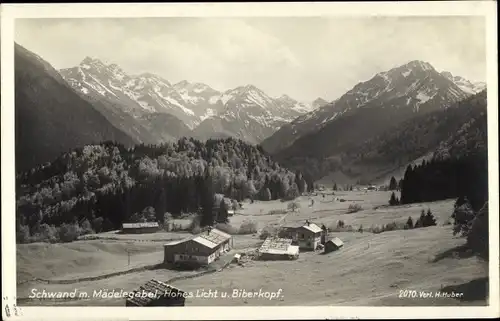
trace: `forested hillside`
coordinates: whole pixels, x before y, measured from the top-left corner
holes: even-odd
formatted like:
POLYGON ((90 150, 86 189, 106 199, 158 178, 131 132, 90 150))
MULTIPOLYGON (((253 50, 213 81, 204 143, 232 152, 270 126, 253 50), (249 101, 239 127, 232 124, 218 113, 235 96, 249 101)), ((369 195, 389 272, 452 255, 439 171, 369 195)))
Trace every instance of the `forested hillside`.
MULTIPOLYGON (((405 164, 431 151, 445 153, 452 147, 455 154, 460 150, 467 150, 466 146, 460 144, 468 142, 484 142, 487 128, 486 119, 486 90, 478 94, 470 97, 445 110, 441 110, 414 118, 367 141, 360 146, 355 146, 347 152, 345 158, 352 160, 358 164, 405 164), (485 135, 474 139, 474 135, 485 135), (463 137, 457 140, 453 137, 463 137), (454 146, 446 146, 450 144, 454 146)), ((476 148, 474 145, 469 148, 476 148)))
POLYGON ((346 147, 344 151, 326 157, 308 157, 306 154, 291 158, 283 158, 279 155, 276 156, 278 160, 289 168, 300 170, 312 176, 316 180, 333 171, 340 170, 349 176, 357 173, 351 173, 351 167, 359 170, 365 168, 395 168, 400 167, 428 153, 434 153, 437 158, 446 158, 452 155, 456 156, 474 151, 486 150, 487 120, 487 92, 485 90, 444 109, 424 114, 388 128, 380 134, 358 144, 352 144, 346 147))
POLYGON ((47 166, 40 166, 19 175, 17 179, 17 223, 19 242, 34 241, 46 234, 58 235, 64 241, 67 230, 82 230, 105 231, 119 228, 123 222, 133 221, 138 213, 148 212, 147 220, 163 223, 165 212, 176 216, 182 213, 200 213, 202 225, 213 223, 212 211, 216 194, 222 194, 233 200, 241 200, 247 198, 267 200, 282 198, 292 198, 307 189, 307 184, 299 173, 294 173, 282 168, 260 149, 235 139, 208 140, 204 143, 193 139, 184 138, 174 143, 166 143, 162 145, 138 145, 130 149, 116 143, 108 142, 97 145, 89 145, 61 156, 47 166))

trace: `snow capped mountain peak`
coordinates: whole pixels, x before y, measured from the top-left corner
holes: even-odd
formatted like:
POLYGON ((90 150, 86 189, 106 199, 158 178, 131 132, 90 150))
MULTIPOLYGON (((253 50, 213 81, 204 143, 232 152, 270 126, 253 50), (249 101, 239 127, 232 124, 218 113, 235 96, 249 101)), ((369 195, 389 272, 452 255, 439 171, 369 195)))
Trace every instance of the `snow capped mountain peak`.
POLYGON ((442 75, 454 83, 461 89, 468 94, 473 95, 471 94, 476 94, 485 89, 486 85, 484 82, 474 82, 474 83, 460 76, 455 75, 455 77, 451 72, 445 71, 441 72, 441 76, 442 75))
POLYGON ((183 80, 173 85, 175 89, 180 90, 178 89, 183 89, 189 86, 190 84, 187 80, 183 80))
POLYGON ((87 64, 91 64, 97 61, 100 61, 97 59, 95 59, 89 56, 86 56, 80 63, 80 65, 87 64))
POLYGON ((158 113, 171 114, 181 120, 192 130, 203 123, 210 128, 223 121, 229 132, 236 132, 244 127, 250 137, 261 139, 275 131, 282 125, 311 110, 311 105, 299 102, 287 95, 283 95, 279 98, 272 98, 256 86, 251 84, 235 87, 224 92, 220 92, 201 82, 191 82, 183 80, 173 84, 158 75, 147 72, 136 75, 128 74, 116 64, 105 64, 101 60, 91 57, 86 57, 81 64, 73 68, 61 69, 60 73, 73 88, 82 93, 97 99, 104 99, 113 102, 113 106, 137 119, 149 119, 158 113))
POLYGON ((325 105, 329 102, 319 96, 318 98, 314 100, 311 104, 312 109, 316 109, 325 105))
POLYGON ((81 68, 86 69, 92 68, 101 69, 107 66, 101 61, 101 60, 87 56, 87 57, 84 58, 79 65, 81 68))
POLYGON ((414 68, 424 70, 434 70, 434 68, 430 63, 423 61, 418 60, 415 60, 411 61, 402 67, 414 68))
POLYGON ((276 99, 283 102, 297 103, 295 102, 298 102, 286 94, 281 95, 279 98, 276 99))

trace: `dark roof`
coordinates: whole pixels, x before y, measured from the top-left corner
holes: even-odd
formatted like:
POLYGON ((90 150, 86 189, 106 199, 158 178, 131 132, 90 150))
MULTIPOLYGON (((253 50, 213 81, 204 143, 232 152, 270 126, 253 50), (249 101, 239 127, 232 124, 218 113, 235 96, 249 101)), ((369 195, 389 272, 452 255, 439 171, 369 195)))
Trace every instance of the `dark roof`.
POLYGON ((157 292, 159 297, 170 291, 174 293, 184 293, 184 291, 157 280, 152 279, 138 289, 133 291, 131 297, 127 297, 127 304, 138 306, 145 306, 149 305, 153 301, 154 301, 160 298, 155 296, 157 292), (149 295, 141 295, 145 293, 152 293, 149 295))

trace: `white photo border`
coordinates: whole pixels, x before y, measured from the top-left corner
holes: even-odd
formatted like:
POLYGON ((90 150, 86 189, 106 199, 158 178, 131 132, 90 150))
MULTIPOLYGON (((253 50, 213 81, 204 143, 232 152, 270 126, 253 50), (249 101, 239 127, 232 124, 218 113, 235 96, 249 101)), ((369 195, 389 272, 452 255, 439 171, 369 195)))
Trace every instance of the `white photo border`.
POLYGON ((2 4, 0 8, 1 20, 1 159, 2 179, 1 183, 2 201, 2 314, 5 319, 42 320, 74 319, 83 320, 149 320, 176 319, 180 320, 273 319, 336 319, 369 318, 376 319, 399 318, 475 318, 499 316, 499 224, 498 181, 498 102, 497 9, 496 1, 424 1, 420 2, 350 2, 326 3, 322 2, 286 3, 179 3, 163 4, 153 3, 77 4, 2 4), (14 23, 16 18, 62 18, 177 17, 276 17, 307 16, 311 17, 372 16, 482 16, 486 17, 488 126, 489 176, 489 211, 495 215, 489 215, 490 259, 489 306, 479 307, 338 307, 334 306, 316 307, 181 307, 153 308, 97 307, 17 307, 19 317, 13 316, 16 293, 15 191, 14 151, 15 145, 14 114, 14 23), (6 316, 5 308, 8 304, 11 311, 10 317, 6 316))

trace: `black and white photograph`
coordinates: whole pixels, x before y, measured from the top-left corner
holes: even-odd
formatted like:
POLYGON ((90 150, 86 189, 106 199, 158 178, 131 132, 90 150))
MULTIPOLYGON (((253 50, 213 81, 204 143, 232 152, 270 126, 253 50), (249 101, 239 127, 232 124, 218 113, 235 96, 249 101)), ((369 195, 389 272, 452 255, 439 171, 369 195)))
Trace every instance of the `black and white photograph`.
MULTIPOLYGON (((33 6, 27 16, 10 15, 11 36, 2 24, 2 232, 9 230, 9 239, 2 238, 2 264, 12 264, 12 289, 4 296, 3 316, 19 316, 33 308, 89 307, 123 308, 125 317, 132 307, 169 307, 164 316, 170 318, 168 310, 202 307, 354 307, 351 316, 356 316, 356 307, 477 307, 498 313, 498 167, 498 132, 490 127, 498 120, 496 30, 490 30, 492 18, 496 22, 496 2, 478 0, 469 13, 454 14, 452 1, 434 9, 450 8, 450 14, 433 14, 432 8, 419 14, 335 14, 336 3, 329 3, 330 15, 312 3, 303 3, 304 13, 287 14, 285 2, 274 7, 254 3, 248 13, 236 4, 214 4, 221 14, 201 14, 194 4, 186 4, 186 15, 168 14, 176 5, 162 4, 157 14, 103 15, 98 8, 72 12, 70 3, 57 14, 43 16, 52 6, 47 4, 37 17, 33 6)), ((363 3, 351 3, 353 13, 363 3)))

